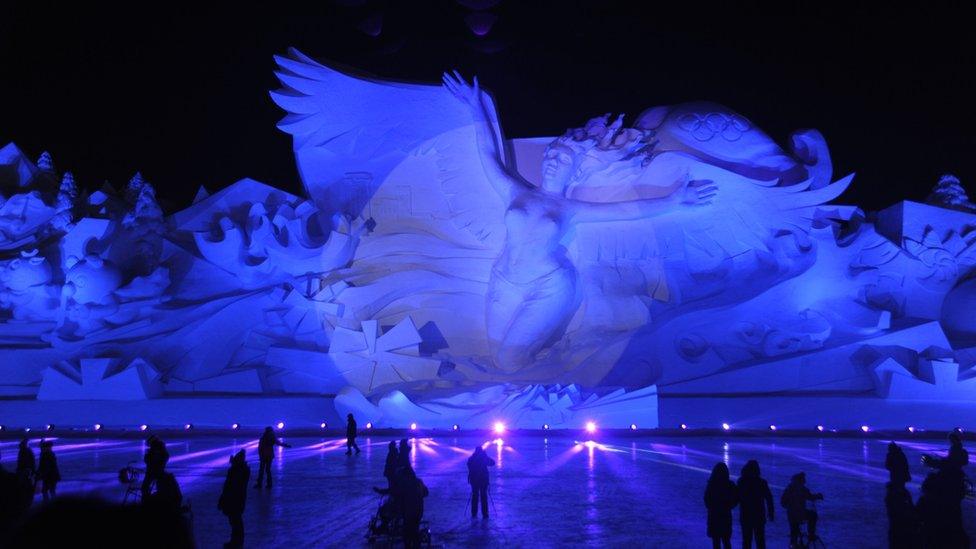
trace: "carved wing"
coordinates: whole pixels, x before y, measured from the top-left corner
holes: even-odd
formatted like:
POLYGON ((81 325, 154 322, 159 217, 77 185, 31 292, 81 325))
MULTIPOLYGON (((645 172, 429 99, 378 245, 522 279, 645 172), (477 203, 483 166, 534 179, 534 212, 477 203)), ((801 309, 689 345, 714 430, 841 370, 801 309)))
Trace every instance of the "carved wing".
MULTIPOLYGON (((366 76, 346 74, 317 62, 292 48, 288 50, 288 56, 275 56, 278 67, 276 74, 284 88, 271 92, 272 99, 288 113, 277 127, 292 135, 299 172, 309 195, 324 209, 358 216, 393 171, 422 145, 447 133, 472 125, 466 109, 441 86, 385 81, 366 76)), ((450 182, 465 177, 462 186, 448 184, 454 206, 466 215, 465 196, 486 198, 480 192, 489 188, 482 173, 460 173, 456 167, 468 165, 478 166, 473 136, 466 142, 448 143, 442 137, 439 141, 438 161, 446 172, 443 177, 450 182)), ((495 112, 489 96, 490 111, 495 112)))
POLYGON ((283 89, 271 93, 274 100, 289 113, 278 126, 294 137, 294 148, 300 173, 308 192, 323 209, 370 219, 371 232, 361 237, 351 268, 335 274, 353 284, 340 297, 350 320, 378 319, 383 324, 394 323, 408 313, 422 325, 432 321, 450 342, 469 340, 477 347, 482 343, 472 336, 484 317, 484 298, 491 265, 500 252, 505 235, 503 220, 505 206, 486 178, 477 152, 474 128, 469 112, 442 86, 390 82, 346 74, 316 62, 292 48, 287 57, 276 57, 283 89), (451 334, 455 328, 469 334, 451 334))

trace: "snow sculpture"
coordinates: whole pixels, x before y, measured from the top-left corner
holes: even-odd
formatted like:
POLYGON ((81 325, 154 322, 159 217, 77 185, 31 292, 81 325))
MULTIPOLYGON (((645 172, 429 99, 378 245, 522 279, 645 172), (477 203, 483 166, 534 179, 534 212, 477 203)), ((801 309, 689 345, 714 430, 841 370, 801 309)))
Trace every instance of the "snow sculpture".
POLYGON ((282 87, 271 96, 287 113, 278 127, 292 135, 304 198, 246 178, 211 194, 201 187, 192 205, 164 217, 152 185, 138 173, 120 193, 109 185, 88 194, 45 153, 34 166, 13 144, 0 149, 0 396, 111 398, 118 392, 144 397, 217 398, 220 394, 258 398, 312 395, 381 425, 486 426, 499 419, 517 427, 571 427, 592 420, 610 427, 654 426, 670 404, 688 402, 698 415, 742 407, 778 415, 795 399, 805 399, 795 419, 809 425, 836 409, 875 409, 897 428, 922 406, 949 422, 962 410, 976 418, 971 394, 976 355, 975 215, 957 179, 945 176, 927 204, 903 201, 873 215, 834 202, 852 182, 851 174, 834 182, 829 148, 816 130, 797 131, 783 149, 745 116, 711 102, 651 107, 634 118, 599 116, 559 136, 505 140, 491 96, 454 73, 438 85, 404 84, 342 74, 293 50, 277 60, 282 87), (140 359, 153 364, 154 377, 139 366, 117 369, 140 359), (126 390, 98 392, 118 377, 126 390))
POLYGON ((81 359, 77 366, 66 362, 52 366, 46 370, 38 394, 38 400, 143 400, 160 395, 158 374, 151 365, 142 360, 136 360, 126 365, 112 359, 81 359))

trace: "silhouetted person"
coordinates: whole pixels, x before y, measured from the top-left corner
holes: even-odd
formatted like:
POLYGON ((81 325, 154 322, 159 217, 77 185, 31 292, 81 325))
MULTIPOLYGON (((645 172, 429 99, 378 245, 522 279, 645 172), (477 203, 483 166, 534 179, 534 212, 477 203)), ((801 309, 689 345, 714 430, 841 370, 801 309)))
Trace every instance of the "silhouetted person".
POLYGON ((223 547, 230 548, 243 546, 244 528, 242 516, 245 508, 247 487, 250 476, 250 469, 245 460, 245 451, 241 450, 230 459, 230 464, 217 508, 227 516, 231 527, 231 539, 223 547))
POLYGON ((33 482, 36 472, 36 459, 33 451, 29 446, 29 442, 27 438, 23 438, 19 444, 16 472, 17 474, 29 479, 33 482))
POLYGON ((723 548, 731 549, 732 519, 732 509, 738 504, 738 495, 736 485, 731 482, 728 468, 722 461, 714 466, 708 481, 704 495, 704 501, 707 512, 707 536, 712 539, 713 549, 723 548))
POLYGON ((948 435, 948 440, 950 444, 949 450, 945 458, 941 458, 931 455, 923 455, 923 463, 930 467, 941 470, 960 471, 969 463, 969 455, 967 450, 963 447, 961 439, 958 433, 953 432, 948 435))
POLYGON ((5 539, 10 528, 17 523, 27 512, 32 502, 34 489, 33 484, 25 477, 14 472, 8 471, 0 465, 0 542, 5 539))
POLYGON ((357 424, 351 412, 347 416, 347 421, 346 434, 347 442, 346 440, 347 450, 346 455, 350 455, 352 453, 352 449, 355 448, 356 454, 360 454, 360 449, 356 443, 357 429, 357 424))
POLYGON ((468 476, 468 481, 471 486, 472 491, 471 500, 471 514, 472 518, 477 518, 477 506, 480 499, 482 517, 488 518, 488 499, 489 477, 488 467, 495 466, 495 461, 489 457, 481 446, 476 446, 474 452, 467 460, 468 476))
POLYGON ((936 470, 927 476, 922 485, 922 494, 918 502, 917 507, 922 523, 923 537, 928 545, 934 547, 969 547, 969 539, 963 525, 962 514, 962 504, 966 491, 965 476, 963 469, 968 463, 968 453, 962 446, 961 439, 957 433, 949 434, 950 450, 945 458, 929 455, 923 456, 923 463, 936 470))
POLYGON ((399 462, 399 456, 396 443, 397 442, 391 441, 388 446, 388 453, 385 460, 383 474, 388 482, 388 489, 392 490, 393 486, 394 478, 399 462))
POLYGON ((47 440, 42 440, 40 444, 41 448, 37 472, 37 476, 42 485, 42 491, 43 499, 46 503, 51 498, 55 497, 57 484, 61 479, 56 456, 53 451, 53 441, 47 440))
POLYGON ((813 494, 806 485, 805 473, 801 472, 792 476, 789 484, 781 497, 781 504, 786 510, 790 528, 790 547, 796 546, 800 532, 800 527, 803 522, 807 522, 807 532, 810 539, 816 539, 816 526, 818 515, 813 509, 808 508, 807 503, 823 499, 823 494, 813 494))
POLYGON ((420 547, 420 536, 419 527, 424 511, 424 498, 428 496, 429 492, 426 486, 416 475, 413 469, 408 466, 401 467, 397 482, 397 498, 400 503, 400 508, 403 515, 403 527, 404 543, 406 548, 420 547))
POLYGON ((743 467, 737 484, 739 501, 740 517, 740 522, 743 538, 743 548, 747 549, 751 548, 753 539, 755 539, 757 549, 765 549, 765 525, 768 517, 769 521, 774 521, 774 505, 772 495, 766 480, 761 478, 759 463, 755 460, 750 460, 743 467))
POLYGON ((890 482, 903 485, 911 480, 907 458, 901 448, 893 441, 888 444, 888 449, 885 461, 885 467, 889 472, 890 478, 890 482))
POLYGON ((886 485, 885 507, 889 523, 888 537, 890 549, 913 549, 919 547, 918 517, 911 496, 903 482, 890 481, 886 485))
POLYGON ((274 458, 274 449, 276 445, 285 448, 290 448, 292 446, 283 442, 275 436, 273 427, 267 426, 258 442, 259 471, 255 488, 260 488, 262 481, 266 476, 266 488, 270 489, 272 485, 271 464, 274 458))
POLYGON ((151 435, 148 439, 149 447, 144 456, 144 462, 146 466, 145 475, 141 488, 141 497, 144 499, 150 495, 153 483, 157 480, 159 476, 165 472, 165 468, 169 459, 169 454, 165 444, 162 440, 155 435, 151 435))
POLYGON ((399 443, 398 456, 399 461, 398 466, 412 467, 410 463, 410 455, 411 447, 410 447, 407 439, 401 439, 399 443))
POLYGON ((155 485, 156 489, 147 499, 143 501, 144 504, 161 508, 171 512, 181 512, 182 508, 182 492, 174 474, 165 472, 157 478, 155 485))

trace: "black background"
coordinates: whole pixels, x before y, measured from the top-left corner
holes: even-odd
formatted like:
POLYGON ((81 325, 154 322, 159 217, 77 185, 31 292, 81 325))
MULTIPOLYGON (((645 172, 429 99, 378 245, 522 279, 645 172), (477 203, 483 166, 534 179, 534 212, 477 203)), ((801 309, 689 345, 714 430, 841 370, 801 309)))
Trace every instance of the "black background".
POLYGON ((783 144, 792 130, 813 126, 823 132, 831 148, 837 177, 856 170, 855 185, 840 200, 874 210, 904 198, 922 200, 942 172, 955 172, 967 186, 976 182, 976 108, 976 45, 971 17, 952 6, 877 11, 840 4, 719 7, 698 2, 678 11, 653 2, 549 2, 474 0, 432 2, 322 1, 316 11, 285 15, 273 3, 251 13, 232 8, 143 14, 65 13, 57 7, 25 14, 11 4, 0 8, 0 144, 13 140, 32 157, 50 150, 59 169, 73 171, 79 183, 92 189, 107 179, 119 187, 138 169, 155 185, 168 210, 186 206, 200 184, 213 191, 246 176, 301 193, 288 136, 274 128, 282 114, 266 93, 277 87, 272 56, 293 45, 312 57, 390 78, 436 82, 444 69, 456 67, 468 75, 476 73, 497 98, 505 131, 511 137, 554 135, 606 111, 634 114, 654 105, 706 99, 725 104, 747 116, 783 144), (474 36, 465 19, 478 11, 498 18, 486 37, 474 36))

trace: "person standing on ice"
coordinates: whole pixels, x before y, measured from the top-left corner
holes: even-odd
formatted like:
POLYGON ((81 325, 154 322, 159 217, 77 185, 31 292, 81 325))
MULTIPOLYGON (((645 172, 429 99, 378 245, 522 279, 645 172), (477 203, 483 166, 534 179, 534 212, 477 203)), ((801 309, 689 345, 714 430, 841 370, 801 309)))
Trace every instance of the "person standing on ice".
POLYGON ((245 451, 241 450, 230 459, 231 464, 228 470, 223 489, 218 502, 218 508, 228 519, 232 529, 230 541, 226 543, 224 547, 234 548, 243 546, 244 528, 242 516, 246 505, 247 487, 250 476, 250 469, 245 460, 245 451))
POLYGON ((267 475, 266 489, 272 488, 271 463, 274 458, 274 450, 275 446, 290 448, 291 446, 283 442, 276 437, 272 427, 268 426, 264 431, 258 443, 259 471, 255 488, 260 488, 265 475, 267 475))
POLYGON ((360 454, 360 449, 356 443, 357 429, 357 424, 352 413, 347 414, 347 426, 346 433, 347 443, 346 441, 347 449, 346 455, 350 455, 352 453, 352 449, 355 448, 356 454, 360 454))
POLYGON ((489 476, 488 467, 495 466, 495 461, 488 457, 482 446, 476 446, 474 452, 467 460, 468 476, 468 481, 471 486, 472 491, 471 500, 471 514, 472 518, 477 518, 477 509, 479 498, 483 518, 488 518, 488 498, 489 476))

